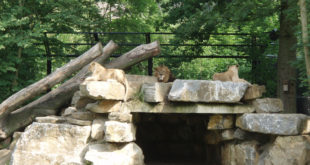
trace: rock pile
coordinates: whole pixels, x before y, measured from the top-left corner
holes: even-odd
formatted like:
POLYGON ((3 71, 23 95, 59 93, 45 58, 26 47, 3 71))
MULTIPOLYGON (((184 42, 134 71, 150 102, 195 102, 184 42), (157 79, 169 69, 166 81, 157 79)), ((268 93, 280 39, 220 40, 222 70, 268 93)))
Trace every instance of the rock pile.
MULTIPOLYGON (((272 98, 260 98, 264 91, 264 87, 240 82, 226 82, 203 80, 177 80, 172 83, 158 83, 155 77, 145 76, 127 75, 129 86, 126 103, 123 101, 126 94, 124 85, 112 80, 102 81, 85 81, 80 86, 80 90, 74 94, 70 107, 63 110, 60 116, 37 117, 35 122, 28 126, 23 133, 16 132, 11 140, 6 144, 8 149, 0 150, 0 163, 9 161, 14 165, 41 164, 39 165, 60 164, 75 165, 90 164, 99 165, 103 164, 112 165, 144 165, 144 155, 142 149, 136 143, 137 139, 136 134, 137 130, 134 115, 138 113, 187 114, 204 114, 203 122, 195 122, 203 124, 205 132, 203 144, 216 146, 220 152, 216 164, 231 165, 235 164, 242 165, 251 165, 276 164, 289 165, 294 164, 301 165, 310 164, 310 117, 300 114, 284 114, 282 102, 278 99, 272 98)), ((160 129, 150 131, 141 137, 152 136, 152 132, 160 131, 160 129)), ((161 146, 178 150, 167 144, 161 146)), ((182 130, 191 131, 189 126, 182 130)), ((186 133, 181 133, 183 137, 187 137, 186 133)), ((165 138, 157 136, 164 142, 165 138)), ((179 119, 170 119, 174 122, 179 119)))

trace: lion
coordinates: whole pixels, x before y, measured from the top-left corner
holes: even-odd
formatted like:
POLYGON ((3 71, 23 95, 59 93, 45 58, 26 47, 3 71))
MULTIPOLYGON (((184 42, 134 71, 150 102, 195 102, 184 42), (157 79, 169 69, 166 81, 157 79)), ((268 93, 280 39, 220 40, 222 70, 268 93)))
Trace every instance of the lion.
POLYGON ((164 82, 164 83, 168 82, 172 82, 176 79, 175 78, 172 74, 170 70, 167 66, 163 65, 161 65, 156 68, 155 69, 154 76, 157 77, 158 81, 160 82, 164 82))
POLYGON ((125 94, 124 101, 127 101, 128 86, 128 82, 126 78, 125 73, 123 70, 119 69, 108 69, 102 66, 98 63, 96 62, 92 62, 89 66, 88 70, 93 74, 91 76, 86 78, 85 81, 100 81, 115 80, 120 83, 124 85, 125 89, 125 94))
POLYGON ((231 65, 226 72, 219 73, 215 73, 213 76, 213 80, 216 81, 216 80, 223 81, 229 81, 238 82, 242 82, 246 83, 250 85, 251 84, 247 81, 243 79, 240 79, 238 73, 239 66, 237 65, 231 65))

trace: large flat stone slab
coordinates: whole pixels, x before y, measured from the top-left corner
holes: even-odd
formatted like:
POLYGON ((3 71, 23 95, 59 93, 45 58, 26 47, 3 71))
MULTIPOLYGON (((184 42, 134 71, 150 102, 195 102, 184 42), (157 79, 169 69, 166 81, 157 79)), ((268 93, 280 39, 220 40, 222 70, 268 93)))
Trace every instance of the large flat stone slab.
POLYGON ((309 117, 305 115, 299 114, 262 114, 264 113, 258 114, 256 114, 252 113, 254 114, 244 114, 241 116, 237 118, 236 125, 240 128, 251 132, 255 132, 267 134, 282 135, 296 135, 300 134, 305 133, 305 129, 307 129, 307 121, 309 121, 309 117))
POLYGON ((89 126, 78 126, 66 124, 37 123, 35 121, 33 124, 27 127, 27 128, 18 141, 12 155, 11 165, 33 165, 37 164, 44 165, 72 164, 83 164, 83 156, 82 158, 84 148, 87 146, 87 142, 90 135, 91 127, 89 126))
POLYGON ((244 94, 248 86, 248 83, 236 82, 226 82, 206 80, 182 80, 179 79, 175 80, 168 96, 170 101, 193 102, 219 103, 235 103, 240 101, 244 94))
POLYGON ((126 123, 115 121, 106 121, 104 125, 105 139, 105 141, 110 142, 131 142, 136 140, 136 127, 131 123, 126 123))
POLYGON ((86 97, 91 98, 97 100, 103 100, 101 99, 110 100, 124 100, 125 92, 125 86, 122 84, 116 81, 84 81, 80 86, 80 93, 82 97, 86 97))
POLYGON ((254 109, 252 105, 229 104, 213 104, 191 103, 160 103, 155 105, 135 100, 130 102, 124 103, 123 109, 124 107, 126 111, 136 112, 149 113, 190 113, 211 114, 238 114, 249 113, 254 112, 254 109))

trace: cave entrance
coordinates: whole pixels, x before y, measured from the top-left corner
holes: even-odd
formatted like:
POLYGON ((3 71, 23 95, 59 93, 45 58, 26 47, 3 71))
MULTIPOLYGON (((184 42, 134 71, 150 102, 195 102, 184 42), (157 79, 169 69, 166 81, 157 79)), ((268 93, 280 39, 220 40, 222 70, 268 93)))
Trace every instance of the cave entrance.
POLYGON ((218 164, 219 160, 219 148, 215 146, 207 145, 205 141, 205 137, 207 129, 208 116, 204 114, 164 114, 141 113, 137 114, 134 114, 134 121, 137 127, 136 142, 142 149, 145 157, 145 161, 146 165, 191 165, 214 164, 218 164))

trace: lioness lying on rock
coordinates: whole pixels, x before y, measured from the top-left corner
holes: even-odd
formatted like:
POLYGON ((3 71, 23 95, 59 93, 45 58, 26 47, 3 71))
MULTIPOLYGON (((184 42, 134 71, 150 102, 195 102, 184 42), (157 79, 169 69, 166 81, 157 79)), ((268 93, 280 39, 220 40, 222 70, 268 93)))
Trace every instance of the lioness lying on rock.
POLYGON ((154 76, 157 77, 158 81, 161 82, 172 82, 176 79, 175 78, 172 74, 170 70, 167 66, 163 65, 161 65, 156 68, 155 69, 154 76))
POLYGON ((215 73, 213 76, 213 80, 226 81, 240 82, 244 82, 250 85, 252 85, 249 82, 243 79, 240 79, 238 73, 238 67, 240 66, 236 65, 231 65, 226 72, 219 73, 215 73))

